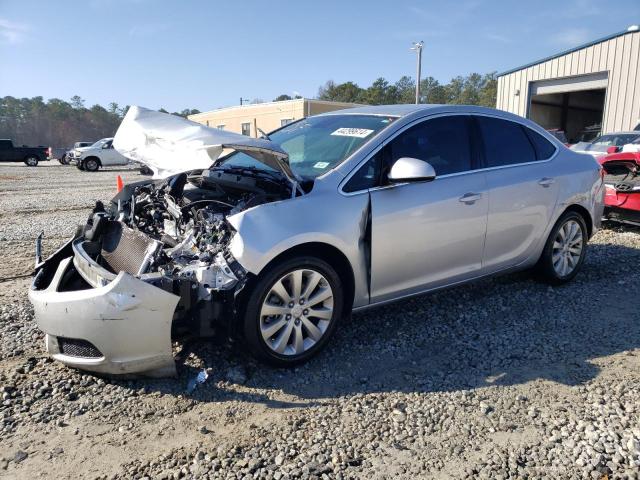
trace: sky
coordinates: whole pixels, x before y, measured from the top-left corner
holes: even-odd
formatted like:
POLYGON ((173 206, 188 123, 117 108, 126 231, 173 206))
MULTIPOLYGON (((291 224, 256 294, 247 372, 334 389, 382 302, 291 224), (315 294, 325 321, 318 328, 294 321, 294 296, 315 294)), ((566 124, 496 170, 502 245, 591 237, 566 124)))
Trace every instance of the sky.
POLYGON ((240 98, 270 101, 281 94, 315 97, 320 86, 330 79, 337 82, 354 81, 364 88, 381 75, 393 83, 403 75, 415 76, 415 53, 409 49, 413 41, 424 41, 422 76, 430 76, 447 83, 453 76, 507 70, 624 29, 633 24, 640 24, 640 0, 541 0, 529 1, 473 0, 441 1, 395 0, 237 1, 91 0, 0 0, 0 96, 59 98, 66 100, 77 94, 87 101, 85 105, 117 103, 174 111, 192 107, 203 111, 238 104, 240 98))

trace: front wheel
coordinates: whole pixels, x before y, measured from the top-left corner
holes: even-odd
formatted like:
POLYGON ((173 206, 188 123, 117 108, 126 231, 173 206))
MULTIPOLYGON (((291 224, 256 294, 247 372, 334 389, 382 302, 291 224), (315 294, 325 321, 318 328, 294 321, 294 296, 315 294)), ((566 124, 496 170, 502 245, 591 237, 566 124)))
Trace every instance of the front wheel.
POLYGON ((538 271, 547 282, 557 285, 565 283, 573 279, 577 274, 584 262, 588 237, 586 225, 583 217, 575 212, 565 212, 553 227, 538 264, 538 271))
POLYGON ((92 158, 90 158, 84 161, 84 169, 88 171, 93 172, 97 171, 99 167, 99 165, 98 161, 92 158))
POLYGON ((243 325, 244 335, 248 348, 255 357, 273 365, 287 367, 303 363, 319 352, 326 344, 334 332, 343 314, 344 302, 343 286, 340 278, 333 267, 323 260, 314 257, 302 256, 282 262, 260 276, 248 299, 243 325))
POLYGON ((39 161, 38 157, 34 156, 30 156, 26 158, 25 157, 24 163, 28 166, 33 167, 37 166, 39 161))

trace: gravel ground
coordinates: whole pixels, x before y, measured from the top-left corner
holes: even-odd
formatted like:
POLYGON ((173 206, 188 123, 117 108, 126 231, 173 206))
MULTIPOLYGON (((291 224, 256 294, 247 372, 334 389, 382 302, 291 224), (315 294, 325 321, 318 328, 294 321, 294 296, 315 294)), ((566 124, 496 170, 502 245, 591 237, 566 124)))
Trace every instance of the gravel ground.
MULTIPOLYGON (((327 351, 303 367, 292 370, 275 370, 258 365, 222 340, 186 345, 180 354, 178 379, 148 380, 116 380, 88 375, 64 367, 46 357, 26 294, 30 280, 19 278, 0 282, 0 478, 230 478, 249 479, 328 478, 640 478, 640 316, 637 299, 640 282, 640 229, 614 227, 600 231, 592 241, 583 271, 572 284, 556 289, 536 282, 524 273, 483 281, 358 314, 344 323, 327 351), (190 379, 206 368, 210 378, 191 393, 185 393, 190 379)), ((118 172, 127 182, 140 178, 136 172, 127 170, 84 173, 72 167, 44 163, 36 169, 14 164, 0 166, 0 279, 28 273, 32 263, 33 237, 44 229, 50 252, 85 219, 95 199, 107 200, 113 193, 118 172)))

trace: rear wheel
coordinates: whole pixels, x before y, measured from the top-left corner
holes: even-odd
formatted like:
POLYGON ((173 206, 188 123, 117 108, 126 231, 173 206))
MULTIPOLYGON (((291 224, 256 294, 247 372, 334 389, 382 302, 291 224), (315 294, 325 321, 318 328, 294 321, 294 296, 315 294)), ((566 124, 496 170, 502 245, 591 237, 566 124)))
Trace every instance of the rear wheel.
POLYGON ((553 284, 560 284, 568 282, 576 276, 584 261, 588 237, 586 225, 583 217, 575 212, 567 212, 560 217, 554 226, 548 239, 538 264, 538 270, 546 281, 553 284))
POLYGON ((39 160, 37 156, 29 156, 24 159, 24 162, 27 166, 34 167, 38 165, 39 160))
POLYGON ((94 158, 90 158, 84 161, 84 169, 88 171, 94 172, 98 170, 99 166, 99 162, 95 159, 94 158))
POLYGON ((244 318, 244 337, 251 353, 259 359, 277 366, 293 366, 304 362, 319 352, 329 340, 343 314, 344 302, 343 286, 338 275, 331 265, 320 259, 314 257, 302 256, 285 261, 272 268, 259 278, 249 297, 244 318))

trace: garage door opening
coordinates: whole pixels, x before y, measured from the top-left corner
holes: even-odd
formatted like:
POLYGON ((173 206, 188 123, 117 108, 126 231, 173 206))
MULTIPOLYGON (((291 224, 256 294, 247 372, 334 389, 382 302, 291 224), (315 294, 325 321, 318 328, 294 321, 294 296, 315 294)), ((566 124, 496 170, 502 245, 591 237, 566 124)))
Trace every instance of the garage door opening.
POLYGON ((580 141, 589 141, 601 133, 608 78, 608 72, 600 72, 594 74, 540 81, 531 83, 528 117, 546 129, 563 131, 569 143, 576 143, 580 141))
POLYGON ((577 92, 536 95, 531 97, 530 118, 545 128, 563 131, 569 143, 576 143, 580 141, 588 141, 600 134, 603 116, 606 89, 597 89, 577 92))

